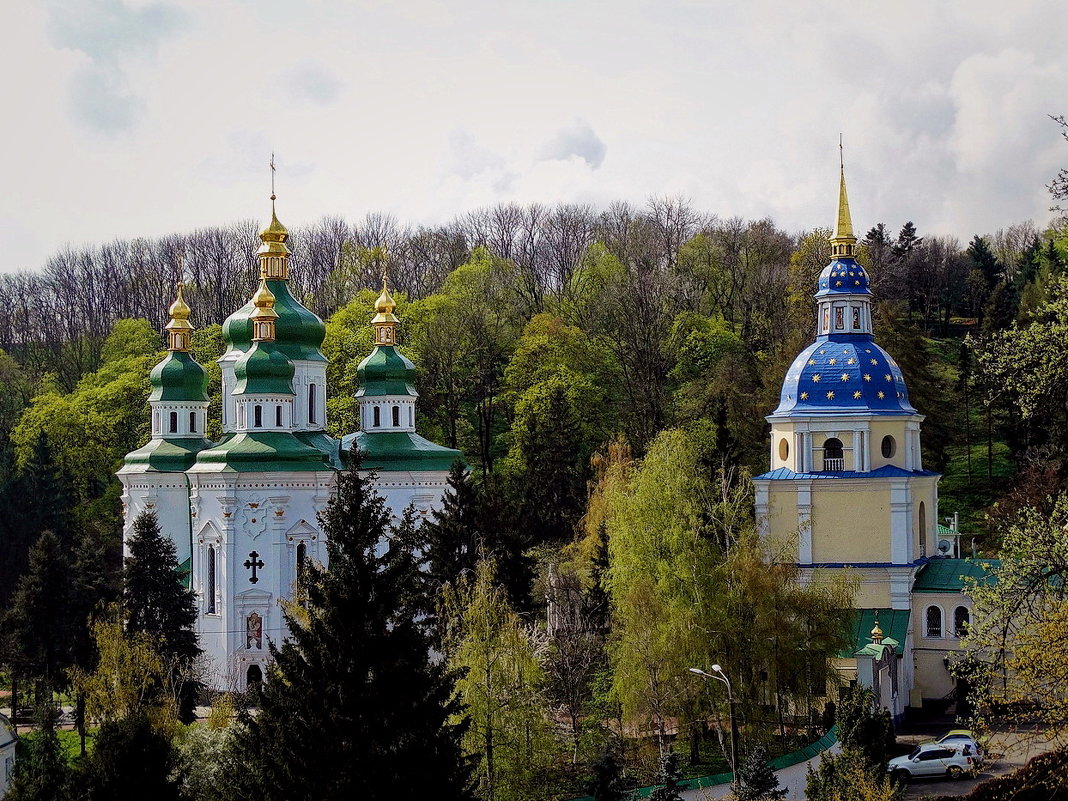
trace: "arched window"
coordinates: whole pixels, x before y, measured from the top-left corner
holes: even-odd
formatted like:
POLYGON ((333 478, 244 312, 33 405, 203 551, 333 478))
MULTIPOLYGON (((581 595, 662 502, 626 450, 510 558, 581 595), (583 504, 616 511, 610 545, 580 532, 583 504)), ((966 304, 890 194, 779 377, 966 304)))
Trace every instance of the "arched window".
POLYGON ((921 501, 919 505, 918 516, 918 536, 919 554, 921 557, 926 556, 927 546, 927 531, 926 510, 925 503, 921 501))
POLYGON ((254 427, 260 428, 263 424, 262 419, 262 406, 258 404, 254 406, 254 427))
POLYGON ((189 412, 189 433, 196 433, 197 429, 196 412, 189 412))
POLYGON ((153 433, 160 433, 160 416, 158 411, 153 413, 153 433))
POLYGON ((844 452, 842 442, 836 438, 829 438, 824 442, 823 449, 823 471, 840 471, 844 470, 844 452))
POLYGON ((283 410, 281 405, 276 405, 275 425, 280 428, 283 424, 283 410))
POLYGON ((246 425, 246 413, 244 404, 238 405, 238 424, 239 428, 244 428, 246 425))
POLYGON ((943 634, 943 612, 941 607, 932 605, 927 608, 925 614, 925 636, 928 638, 942 638, 943 634))
POLYGON ((381 424, 381 411, 379 406, 375 406, 373 409, 373 426, 378 428, 381 424))
POLYGON ((209 546, 207 550, 206 613, 211 614, 216 614, 216 554, 214 546, 209 546))
POLYGON ((954 619, 953 632, 956 637, 960 637, 967 633, 968 628, 970 624, 970 613, 967 607, 963 606, 957 606, 954 612, 954 619))
POLYGON ((252 693, 257 693, 262 685, 263 679, 262 669, 258 665, 254 664, 247 669, 246 678, 246 690, 252 693))
POLYGON ((881 452, 883 457, 887 459, 893 458, 896 452, 896 442, 893 436, 887 435, 882 438, 881 445, 881 452))
POLYGON ((312 383, 309 385, 308 406, 308 419, 309 423, 316 423, 316 399, 317 389, 316 384, 312 383))
POLYGON ((409 404, 408 411, 408 425, 410 428, 414 428, 414 406, 409 404))
POLYGON ((392 423, 393 427, 400 427, 400 407, 395 405, 392 408, 392 423))
POLYGON ((298 576, 300 575, 304 567, 306 558, 306 544, 304 541, 300 541, 297 546, 296 553, 296 565, 298 576))
POLYGON ((177 412, 173 411, 169 413, 169 433, 177 433, 178 427, 178 416, 177 412))

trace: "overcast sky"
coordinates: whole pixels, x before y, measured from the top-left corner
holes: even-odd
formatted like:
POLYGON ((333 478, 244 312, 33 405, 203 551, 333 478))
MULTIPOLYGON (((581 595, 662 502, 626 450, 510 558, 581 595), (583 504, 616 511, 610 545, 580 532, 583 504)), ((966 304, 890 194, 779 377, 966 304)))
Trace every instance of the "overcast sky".
POLYGON ((181 231, 268 214, 270 152, 276 151, 279 217, 292 227, 329 214, 355 219, 374 209, 413 223, 439 223, 464 210, 501 201, 602 203, 680 194, 720 216, 770 217, 792 232, 833 223, 839 132, 843 133, 853 221, 861 232, 880 220, 896 229, 908 218, 924 233, 951 233, 964 238, 1028 219, 1044 226, 1051 218, 1045 185, 1068 160, 1068 146, 1046 114, 1068 113, 1068 9, 1063 0, 935 2, 705 2, 701 0, 490 0, 486 2, 407 0, 206 0, 170 2, 131 0, 52 0, 9 8, 4 47, 0 49, 5 114, 0 225, 0 270, 37 267, 62 246, 181 231))

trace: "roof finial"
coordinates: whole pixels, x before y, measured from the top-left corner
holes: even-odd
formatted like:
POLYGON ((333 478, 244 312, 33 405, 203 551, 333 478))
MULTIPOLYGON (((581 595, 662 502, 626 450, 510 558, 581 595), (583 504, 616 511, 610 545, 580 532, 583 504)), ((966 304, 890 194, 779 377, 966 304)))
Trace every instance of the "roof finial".
POLYGON ((848 201, 844 171, 844 150, 842 134, 840 132, 840 184, 837 215, 834 229, 830 239, 832 246, 832 258, 854 258, 856 239, 853 231, 848 201))
POLYGON ((271 172, 271 194, 270 198, 272 202, 272 216, 274 213, 274 203, 276 199, 275 188, 275 177, 276 169, 274 157, 274 152, 272 151, 269 163, 269 165, 271 172))
POLYGON ((878 615, 878 610, 875 611, 874 626, 870 633, 872 642, 877 645, 882 643, 885 634, 879 624, 878 615))
POLYGON ((191 343, 191 335, 193 328, 189 321, 191 311, 183 296, 184 283, 180 279, 176 285, 176 298, 169 308, 170 319, 166 327, 168 334, 168 350, 176 352, 188 351, 191 343))
POLYGON ((250 318, 253 323, 253 334, 252 341, 273 341, 275 337, 275 322, 279 316, 275 309, 275 295, 271 292, 266 283, 266 278, 261 276, 259 286, 252 299, 254 310, 250 318))
POLYGON ((382 283, 382 291, 375 304, 376 315, 372 321, 375 332, 374 345, 396 345, 396 326, 399 321, 394 312, 396 304, 388 289, 386 265, 384 263, 381 271, 382 283))

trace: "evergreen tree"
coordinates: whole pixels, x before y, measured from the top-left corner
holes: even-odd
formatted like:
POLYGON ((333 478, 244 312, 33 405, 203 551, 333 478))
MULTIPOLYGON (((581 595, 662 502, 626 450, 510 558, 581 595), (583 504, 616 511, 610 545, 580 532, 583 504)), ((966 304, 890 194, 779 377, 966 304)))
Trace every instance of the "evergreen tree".
POLYGON ((98 731, 93 751, 77 777, 84 801, 115 801, 119 799, 151 799, 155 801, 178 801, 177 784, 171 779, 175 758, 168 736, 154 727, 144 712, 137 712, 126 717, 103 724, 98 731))
POLYGON ((70 773, 64 753, 55 730, 56 710, 50 703, 39 707, 37 718, 38 731, 28 738, 22 740, 17 744, 16 759, 11 778, 11 784, 4 798, 8 801, 52 801, 59 798, 69 797, 69 785, 70 773))
POLYGON ((659 779, 663 785, 654 790, 650 797, 651 801, 682 801, 681 790, 685 789, 681 783, 681 771, 679 767, 679 755, 673 751, 667 753, 662 761, 659 779))
POLYGON ((990 249, 985 239, 979 235, 975 235, 969 244, 966 253, 975 267, 982 275, 986 282, 988 289, 992 289, 1003 277, 1004 268, 996 256, 990 249))
POLYGON ((128 543, 129 555, 125 560, 123 576, 123 606, 128 634, 145 633, 156 642, 159 653, 168 664, 171 675, 180 677, 181 685, 174 688, 177 692, 179 717, 185 722, 192 722, 194 703, 202 686, 193 676, 193 664, 201 652, 194 629, 197 613, 194 593, 183 585, 184 576, 178 565, 175 543, 161 533, 155 512, 143 511, 134 521, 133 534, 128 543))
POLYGON ((626 792, 623 774, 623 763, 617 754, 612 751, 607 751, 591 765, 592 777, 587 786, 587 791, 594 801, 622 801, 630 795, 626 792))
POLYGON ((451 722, 461 711, 452 697, 452 678, 440 663, 430 663, 429 643, 403 603, 404 583, 413 581, 414 555, 398 541, 382 556, 378 548, 387 536, 390 514, 383 501, 359 474, 359 457, 352 453, 349 470, 339 475, 337 491, 321 520, 327 538, 328 568, 309 567, 305 578, 306 606, 299 616, 293 609, 283 611, 291 635, 280 646, 270 645, 273 663, 261 692, 259 713, 245 716, 230 752, 226 793, 235 800, 253 798, 277 801, 422 798, 469 800, 470 765, 461 753, 460 742, 465 727, 451 722))
POLYGON ((739 767, 735 793, 736 801, 779 801, 785 797, 787 791, 780 788, 779 781, 769 763, 767 749, 760 744, 749 750, 739 767))
POLYGON ((896 741, 892 719, 887 710, 879 709, 875 698, 870 689, 856 684, 841 702, 838 715, 840 738, 843 748, 858 752, 870 766, 884 766, 893 752, 896 741))
POLYGON ((423 538, 425 542, 425 573, 433 591, 439 590, 445 583, 453 582, 462 575, 472 573, 479 559, 485 536, 479 492, 462 462, 457 460, 450 470, 441 508, 433 511, 430 519, 423 524, 423 538))

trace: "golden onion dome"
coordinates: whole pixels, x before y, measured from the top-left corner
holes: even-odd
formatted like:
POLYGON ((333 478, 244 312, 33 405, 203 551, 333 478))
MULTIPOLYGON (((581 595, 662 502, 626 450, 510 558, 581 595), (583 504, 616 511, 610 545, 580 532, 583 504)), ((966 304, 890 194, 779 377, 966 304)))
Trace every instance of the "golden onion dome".
POLYGON ((275 296, 267 286, 266 279, 261 277, 260 284, 252 299, 255 310, 251 317, 252 320, 273 319, 278 318, 278 314, 275 310, 275 296))
POLYGON ((188 322, 191 313, 191 309, 185 301, 183 295, 184 284, 180 280, 177 284, 177 293, 176 298, 169 308, 169 314, 171 318, 166 327, 168 331, 183 330, 191 330, 193 326, 188 322))
POLYGON ((373 324, 388 323, 396 323, 400 321, 393 313, 396 307, 396 303, 389 292, 385 275, 383 275, 382 287, 382 291, 375 304, 376 315, 372 321, 373 324))
POLYGON ((884 633, 879 624, 877 616, 876 617, 874 626, 871 632, 871 640, 875 643, 881 643, 884 637, 884 633))

